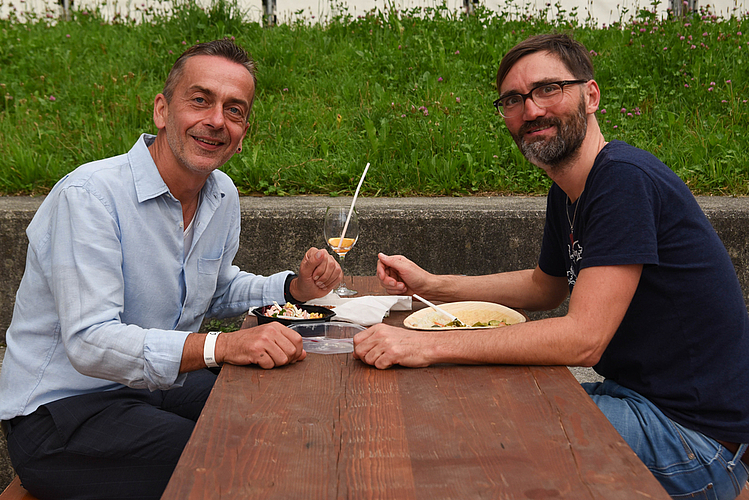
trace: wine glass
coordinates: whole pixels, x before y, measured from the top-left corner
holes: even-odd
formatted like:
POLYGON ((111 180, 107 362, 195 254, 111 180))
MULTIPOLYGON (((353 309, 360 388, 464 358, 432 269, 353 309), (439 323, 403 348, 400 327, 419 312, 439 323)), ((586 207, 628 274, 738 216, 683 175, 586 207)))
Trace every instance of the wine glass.
MULTIPOLYGON (((343 272, 343 264, 345 255, 350 251, 358 239, 359 233, 359 226, 356 210, 351 211, 351 215, 342 242, 341 238, 349 213, 350 208, 342 206, 332 206, 327 208, 324 220, 323 234, 327 244, 338 257, 339 263, 343 272)), ((343 280, 334 291, 340 297, 355 295, 357 292, 348 288, 343 280)))

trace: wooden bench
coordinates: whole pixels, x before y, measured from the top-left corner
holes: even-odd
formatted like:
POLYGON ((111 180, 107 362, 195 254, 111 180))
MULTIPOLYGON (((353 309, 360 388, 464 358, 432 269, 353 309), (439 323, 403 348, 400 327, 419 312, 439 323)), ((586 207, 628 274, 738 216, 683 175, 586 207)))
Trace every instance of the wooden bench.
POLYGON ((0 500, 38 500, 25 490, 21 484, 19 477, 15 476, 13 480, 7 487, 0 495, 0 500))
POLYGON ((735 499, 738 500, 749 500, 749 483, 744 485, 744 489, 743 487, 741 494, 735 499))
MULTIPOLYGON (((749 500, 749 482, 748 484, 743 487, 741 494, 735 499, 738 500, 749 500)), ((4 500, 5 499, 0 499, 0 500, 4 500)))

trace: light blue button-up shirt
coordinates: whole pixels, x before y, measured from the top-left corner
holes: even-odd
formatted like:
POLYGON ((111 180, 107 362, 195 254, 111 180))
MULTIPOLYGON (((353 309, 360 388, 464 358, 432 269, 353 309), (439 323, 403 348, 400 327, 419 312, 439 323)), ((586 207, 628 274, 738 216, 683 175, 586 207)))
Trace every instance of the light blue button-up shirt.
POLYGON ((225 317, 245 313, 249 308, 284 300, 283 286, 289 271, 264 277, 242 272, 232 262, 239 245, 240 213, 238 192, 226 173, 213 171, 202 190, 202 201, 193 220, 194 234, 191 248, 185 250, 182 208, 162 179, 148 149, 155 136, 143 135, 127 154, 83 165, 57 183, 40 207, 27 230, 29 242, 25 273, 17 294, 12 321, 6 333, 7 349, 0 375, 0 420, 28 414, 43 404, 70 396, 128 386, 156 390, 181 385, 184 376, 178 373, 186 335, 198 330, 204 317, 225 317))

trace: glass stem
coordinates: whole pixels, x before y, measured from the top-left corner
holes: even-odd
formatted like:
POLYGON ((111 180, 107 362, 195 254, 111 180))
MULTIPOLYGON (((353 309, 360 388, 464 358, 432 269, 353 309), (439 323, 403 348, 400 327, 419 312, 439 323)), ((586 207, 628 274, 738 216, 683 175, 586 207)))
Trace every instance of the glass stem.
POLYGON ((344 264, 344 260, 345 254, 337 254, 339 258, 339 264, 341 268, 342 274, 342 280, 339 285, 339 289, 340 287, 345 286, 345 279, 344 264))

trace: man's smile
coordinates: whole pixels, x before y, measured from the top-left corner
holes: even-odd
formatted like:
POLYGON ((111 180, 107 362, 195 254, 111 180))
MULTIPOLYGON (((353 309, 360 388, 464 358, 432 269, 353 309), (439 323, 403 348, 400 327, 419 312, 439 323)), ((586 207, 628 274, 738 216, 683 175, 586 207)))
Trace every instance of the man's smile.
POLYGON ((195 141, 202 145, 207 146, 212 149, 222 146, 225 142, 218 139, 214 139, 209 137, 204 137, 192 136, 195 141))
POLYGON ((548 118, 543 120, 536 120, 523 124, 520 129, 520 135, 527 137, 533 137, 542 135, 554 127, 558 125, 558 120, 548 118))

